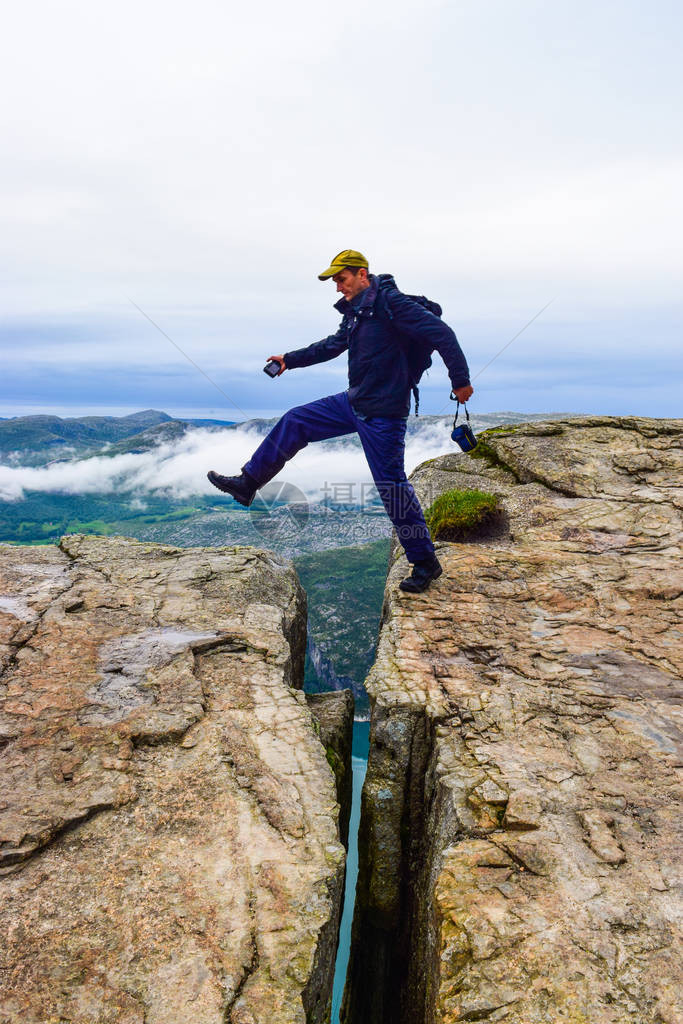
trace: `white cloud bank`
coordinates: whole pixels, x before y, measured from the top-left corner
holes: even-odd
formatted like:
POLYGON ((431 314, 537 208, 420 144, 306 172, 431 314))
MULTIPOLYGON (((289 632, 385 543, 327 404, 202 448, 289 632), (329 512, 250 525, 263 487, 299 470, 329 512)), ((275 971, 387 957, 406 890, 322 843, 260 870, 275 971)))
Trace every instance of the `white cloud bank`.
MULTIPOLYGON (((133 499, 140 500, 148 493, 181 500, 198 495, 219 495, 205 477, 210 468, 228 475, 237 473, 263 438, 252 429, 238 428, 224 431, 190 430, 180 441, 161 445, 146 453, 84 459, 37 468, 0 466, 0 501, 21 501, 26 491, 71 494, 130 494, 133 499)), ((334 441, 311 444, 286 465, 276 479, 294 484, 314 500, 331 493, 332 484, 354 484, 353 496, 358 496, 361 485, 371 483, 372 478, 360 446, 353 444, 352 436, 334 441)), ((408 473, 423 460, 458 448, 451 441, 446 426, 426 424, 407 441, 405 465, 408 473)))

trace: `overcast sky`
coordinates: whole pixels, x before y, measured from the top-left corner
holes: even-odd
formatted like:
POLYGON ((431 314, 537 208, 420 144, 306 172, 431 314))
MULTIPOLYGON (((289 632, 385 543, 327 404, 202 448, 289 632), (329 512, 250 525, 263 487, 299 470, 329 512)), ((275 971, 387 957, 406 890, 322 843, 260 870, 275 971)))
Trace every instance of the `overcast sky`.
MULTIPOLYGON (((340 248, 360 248, 377 272, 393 272, 401 288, 436 298, 460 340, 474 375, 552 298, 552 305, 475 383, 476 410, 571 411, 680 415, 683 147, 680 127, 683 8, 672 0, 552 3, 529 0, 459 0, 328 5, 312 0, 189 3, 121 0, 115 4, 23 1, 5 12, 0 54, 2 160, 0 164, 0 342, 3 364, 0 416, 31 411, 158 408, 177 414, 191 409, 230 419, 276 411, 345 387, 345 358, 272 381, 260 372, 266 356, 309 343, 337 329, 333 287, 315 277, 340 248), (220 386, 221 395, 128 302, 136 301, 220 386)), ((425 382, 424 412, 448 407, 448 380, 441 366, 425 382)))

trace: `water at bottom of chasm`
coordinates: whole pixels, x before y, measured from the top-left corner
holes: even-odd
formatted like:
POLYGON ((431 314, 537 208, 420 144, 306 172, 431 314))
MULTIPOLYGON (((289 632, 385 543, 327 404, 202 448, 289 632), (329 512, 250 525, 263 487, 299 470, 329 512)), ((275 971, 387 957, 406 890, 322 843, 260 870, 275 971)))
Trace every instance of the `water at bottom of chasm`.
POLYGON ((370 725, 369 721, 354 721, 352 754, 353 786, 352 804, 349 827, 349 840, 343 913, 340 928, 339 943, 335 967, 331 1024, 338 1024, 349 957, 356 884, 358 872, 358 835, 361 807, 361 795, 367 767, 370 725))

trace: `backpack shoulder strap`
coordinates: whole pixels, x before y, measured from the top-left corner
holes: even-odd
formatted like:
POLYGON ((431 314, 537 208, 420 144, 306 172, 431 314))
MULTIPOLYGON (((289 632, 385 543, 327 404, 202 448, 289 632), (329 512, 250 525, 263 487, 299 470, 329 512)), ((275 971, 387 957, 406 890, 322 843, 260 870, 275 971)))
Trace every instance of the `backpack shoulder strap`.
POLYGON ((376 302, 376 307, 391 321, 395 318, 391 307, 391 297, 400 293, 396 286, 385 287, 379 289, 376 302))

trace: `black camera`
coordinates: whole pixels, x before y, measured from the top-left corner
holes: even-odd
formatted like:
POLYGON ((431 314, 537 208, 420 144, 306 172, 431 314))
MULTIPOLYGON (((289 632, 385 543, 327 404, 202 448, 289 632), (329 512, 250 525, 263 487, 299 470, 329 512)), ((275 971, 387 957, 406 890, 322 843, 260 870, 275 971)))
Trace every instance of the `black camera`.
POLYGON ((270 360, 264 368, 264 372, 272 378, 276 377, 279 373, 281 368, 281 363, 277 360, 270 360))

